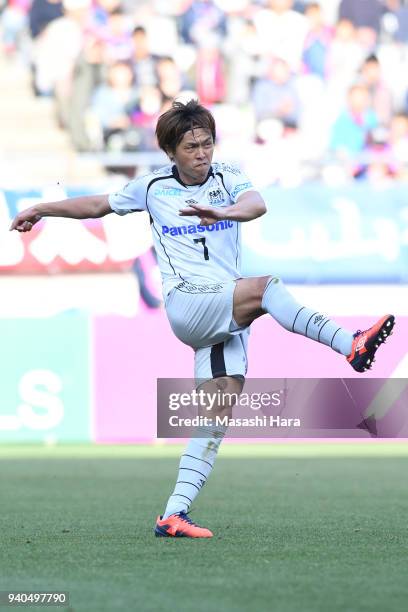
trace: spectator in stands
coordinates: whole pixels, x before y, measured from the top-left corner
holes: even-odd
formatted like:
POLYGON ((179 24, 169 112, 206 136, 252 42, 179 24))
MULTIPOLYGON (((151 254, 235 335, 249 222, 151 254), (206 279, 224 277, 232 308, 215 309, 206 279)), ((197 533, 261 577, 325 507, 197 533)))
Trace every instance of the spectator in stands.
POLYGON ((367 146, 370 134, 378 125, 378 119, 375 112, 370 105, 370 98, 368 89, 361 85, 353 85, 348 92, 347 107, 337 118, 332 128, 330 144, 330 149, 341 156, 361 153, 367 146))
POLYGON ((308 29, 308 23, 306 17, 293 9, 294 0, 268 0, 267 7, 256 12, 254 16, 254 21, 262 52, 266 56, 278 56, 284 59, 293 71, 298 71, 301 65, 302 54, 308 29))
POLYGON ((223 58, 218 46, 216 38, 209 38, 206 44, 199 47, 197 51, 196 68, 196 90, 202 104, 209 105, 222 102, 224 98, 226 86, 225 84, 224 63, 223 58))
POLYGON ((326 72, 327 100, 328 112, 331 108, 334 116, 343 108, 349 88, 355 82, 358 71, 365 57, 364 50, 357 39, 356 30, 352 23, 348 20, 341 19, 336 25, 334 37, 327 54, 326 72))
POLYGON ((170 56, 174 58, 180 47, 180 39, 178 31, 176 18, 169 14, 169 6, 173 6, 175 0, 171 2, 167 2, 163 0, 153 2, 144 0, 139 0, 132 10, 132 18, 134 23, 141 25, 146 28, 148 33, 150 50, 152 54, 160 56, 170 56))
POLYGON ((138 91, 138 102, 137 107, 133 112, 131 117, 132 123, 137 129, 140 138, 138 146, 141 150, 148 151, 152 151, 159 150, 155 135, 155 129, 158 117, 167 109, 163 107, 163 100, 162 95, 158 87, 150 85, 143 85, 138 91))
POLYGON ((34 56, 35 64, 35 83, 36 89, 40 95, 49 95, 54 94, 57 104, 57 115, 61 126, 69 125, 67 117, 74 67, 84 45, 86 26, 90 23, 91 13, 91 0, 63 0, 64 16, 54 20, 47 25, 41 35, 37 37, 34 56))
POLYGON ((33 0, 29 13, 29 24, 32 38, 35 38, 40 35, 51 21, 63 16, 64 12, 62 0, 33 0))
POLYGON ((408 44, 408 5, 401 0, 388 0, 388 6, 391 11, 394 17, 395 21, 393 24, 393 37, 396 42, 404 44, 408 44))
POLYGON ((152 85, 156 85, 158 81, 156 73, 156 66, 159 58, 151 53, 148 36, 145 28, 141 26, 138 26, 134 28, 132 36, 132 52, 131 61, 133 66, 136 84, 137 86, 152 85))
POLYGON ((96 125, 96 134, 93 133, 94 125, 87 112, 92 100, 93 93, 104 80, 105 71, 105 50, 103 41, 96 37, 91 37, 85 41, 84 47, 77 60, 73 72, 71 93, 69 101, 68 123, 68 127, 72 142, 76 150, 81 152, 90 151, 95 147, 95 141, 97 142, 100 135, 99 127, 96 125))
POLYGON ((366 55, 375 53, 381 28, 382 18, 386 11, 385 4, 382 0, 342 0, 339 9, 339 19, 348 19, 352 22, 356 29, 357 38, 364 50, 366 55))
POLYGON ((258 123, 266 119, 278 119, 284 126, 293 127, 297 126, 299 118, 299 100, 295 84, 295 79, 287 62, 281 58, 275 57, 270 60, 268 72, 264 78, 258 79, 255 83, 252 94, 252 99, 254 106, 255 116, 258 123))
POLYGON ((130 128, 132 124, 132 114, 137 111, 138 103, 138 97, 136 88, 134 86, 134 79, 132 67, 127 63, 121 61, 114 64, 108 69, 106 82, 98 87, 93 96, 91 107, 91 112, 96 116, 100 123, 102 131, 104 144, 107 149, 114 149, 124 150, 126 147, 126 133, 130 128))
MULTIPOLYGON (((395 108, 407 111, 405 65, 408 55, 408 4, 400 0, 279 0, 176 0, 172 2, 137 0, 11 0, 2 15, 3 38, 10 35, 10 50, 15 46, 17 31, 5 28, 5 17, 8 12, 29 10, 36 89, 42 95, 56 95, 60 124, 67 127, 77 151, 93 150, 96 141, 94 125, 102 126, 97 132, 111 148, 155 149, 152 126, 158 113, 185 90, 196 89, 202 101, 221 114, 219 141, 231 139, 231 150, 235 151, 237 142, 256 140, 264 152, 268 146, 278 150, 285 143, 288 160, 295 148, 309 159, 317 160, 328 151, 366 152, 372 128, 378 125, 388 132, 391 118, 390 141, 381 153, 404 157, 406 150, 405 115, 392 116, 395 108), (386 25, 377 56, 374 50, 386 4, 391 25, 386 25), (242 127, 240 135, 235 134, 237 121, 242 127), (86 113, 91 105, 95 113, 86 113), (129 64, 134 76, 129 76, 129 64)), ((380 144, 374 140, 371 145, 377 155, 380 144)))
POLYGON ((251 86, 254 80, 258 77, 261 63, 261 54, 259 42, 255 26, 251 19, 235 19, 235 25, 224 44, 223 48, 226 61, 227 97, 227 102, 238 105, 246 104, 250 98, 251 86))
POLYGON ((377 188, 389 187, 390 181, 397 175, 397 169, 390 153, 390 147, 388 141, 388 130, 381 126, 370 131, 364 153, 358 161, 353 173, 356 180, 367 180, 371 184, 377 188))
POLYGON ((27 15, 31 4, 31 0, 10 0, 1 12, 1 4, 0 7, 0 29, 2 32, 2 39, 4 51, 8 54, 10 54, 17 50, 22 36, 27 25, 27 15))
POLYGON ((338 14, 339 20, 344 19, 351 21, 357 29, 364 28, 372 29, 377 35, 380 33, 381 25, 381 20, 386 10, 385 2, 378 0, 341 0, 338 14))
POLYGON ((127 61, 131 58, 133 51, 132 34, 131 36, 132 25, 128 15, 126 15, 121 7, 117 7, 107 14, 106 25, 99 27, 99 35, 103 41, 105 46, 105 58, 107 63, 113 63, 117 61, 127 61))
POLYGON ((172 99, 178 96, 178 95, 187 84, 182 72, 174 60, 170 57, 162 57, 157 61, 156 68, 158 86, 164 98, 172 99))
POLYGON ((190 0, 190 6, 180 17, 180 33, 185 43, 201 45, 205 43, 209 36, 213 38, 216 34, 220 40, 225 36, 227 26, 226 17, 223 11, 215 4, 213 0, 190 0))
POLYGON ((392 115, 393 108, 393 104, 391 92, 384 82, 381 65, 376 55, 370 55, 364 62, 361 68, 359 82, 367 88, 370 98, 370 105, 375 112, 380 123, 384 126, 388 126, 390 120, 392 115))
POLYGON ((93 5, 93 18, 98 27, 102 27, 107 25, 109 17, 115 10, 122 8, 122 4, 121 0, 94 0, 93 5))
POLYGON ((305 40, 302 58, 304 67, 307 73, 313 74, 318 76, 323 80, 326 75, 326 67, 328 50, 331 44, 333 37, 333 28, 329 26, 325 23, 323 12, 320 4, 316 2, 312 2, 305 7, 305 15, 309 23, 309 29, 305 40))

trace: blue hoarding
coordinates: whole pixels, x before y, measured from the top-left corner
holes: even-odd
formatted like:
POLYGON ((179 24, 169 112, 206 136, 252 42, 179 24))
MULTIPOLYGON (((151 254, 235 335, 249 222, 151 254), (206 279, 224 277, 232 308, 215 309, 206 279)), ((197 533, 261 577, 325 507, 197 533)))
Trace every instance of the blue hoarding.
POLYGON ((276 274, 287 281, 300 283, 359 282, 408 282, 408 189, 403 183, 386 189, 374 189, 365 184, 354 184, 341 188, 332 189, 320 184, 309 184, 293 189, 273 187, 264 190, 263 194, 268 206, 268 213, 256 221, 243 225, 243 271, 244 275, 276 274))

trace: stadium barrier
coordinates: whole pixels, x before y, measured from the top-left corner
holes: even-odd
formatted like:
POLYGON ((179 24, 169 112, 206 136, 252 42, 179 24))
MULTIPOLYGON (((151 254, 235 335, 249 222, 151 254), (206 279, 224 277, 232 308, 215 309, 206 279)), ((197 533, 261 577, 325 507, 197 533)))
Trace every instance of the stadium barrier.
POLYGON ((395 283, 408 281, 408 206, 406 196, 406 186, 397 184, 385 189, 376 189, 365 184, 352 184, 336 189, 317 183, 291 189, 272 187, 264 190, 263 194, 268 205, 268 214, 258 220, 246 225, 244 235, 244 273, 248 275, 269 273, 277 269, 281 278, 294 283, 331 283, 388 282, 395 283))
MULTIPOLYGON (((395 283, 408 281, 408 208, 405 186, 396 184, 386 189, 375 189, 365 184, 355 184, 333 189, 321 184, 308 184, 298 188, 286 189, 275 187, 266 188, 263 193, 268 205, 268 214, 249 224, 243 224, 243 275, 266 274, 276 271, 285 281, 295 283, 341 283, 384 282, 395 283)), ((16 191, 6 190, 0 192, 0 272, 25 273, 53 273, 67 271, 109 271, 127 269, 134 258, 148 250, 152 244, 147 215, 129 215, 125 219, 111 214, 101 220, 80 221, 48 219, 34 227, 32 232, 22 235, 7 232, 9 222, 16 212, 40 200, 50 200, 92 192, 88 189, 63 189, 55 186, 44 190, 16 191)))
MULTIPOLYGON (((136 317, 104 316, 91 316, 79 311, 66 312, 50 318, 0 320, 0 332, 2 351, 2 367, 0 371, 0 442, 20 442, 35 441, 49 443, 68 441, 94 441, 102 443, 153 442, 156 438, 156 378, 191 378, 193 374, 193 354, 190 348, 180 343, 173 335, 163 311, 143 309, 136 317)), ((252 326, 250 344, 248 377, 260 378, 359 378, 341 356, 316 343, 287 332, 264 316, 252 326)), ((384 349, 374 371, 365 374, 364 378, 378 378, 399 377, 402 365, 407 372, 406 338, 408 334, 408 315, 398 318, 398 331, 384 349)), ((337 317, 339 323, 352 330, 362 325, 367 327, 372 324, 372 317, 337 317)))

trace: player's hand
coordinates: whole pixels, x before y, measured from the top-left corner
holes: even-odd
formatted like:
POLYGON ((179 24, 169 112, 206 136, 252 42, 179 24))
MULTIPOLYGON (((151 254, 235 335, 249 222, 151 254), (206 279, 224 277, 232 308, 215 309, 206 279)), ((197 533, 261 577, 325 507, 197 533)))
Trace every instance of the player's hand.
POLYGON ((200 225, 205 226, 213 224, 216 222, 225 218, 224 212, 222 208, 218 208, 197 204, 193 204, 188 207, 179 210, 179 216, 200 216, 200 225))
POLYGON ((20 232, 24 232, 31 231, 32 227, 42 218, 34 208, 30 208, 26 210, 19 213, 14 219, 10 227, 10 231, 15 230, 20 232))

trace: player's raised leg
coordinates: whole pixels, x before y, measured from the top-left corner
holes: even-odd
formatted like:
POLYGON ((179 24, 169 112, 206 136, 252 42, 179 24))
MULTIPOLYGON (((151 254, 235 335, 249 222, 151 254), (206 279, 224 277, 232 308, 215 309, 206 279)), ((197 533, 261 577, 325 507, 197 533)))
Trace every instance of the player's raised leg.
POLYGON ((304 306, 297 302, 278 277, 261 277, 247 278, 238 280, 234 294, 234 307, 233 316, 238 325, 243 326, 249 325, 253 320, 265 313, 269 313, 279 324, 289 331, 299 334, 326 345, 345 356, 350 364, 356 371, 361 372, 371 368, 375 353, 379 347, 392 332, 394 321, 393 315, 385 315, 368 330, 352 333, 315 309, 304 306))
POLYGON ((219 399, 209 411, 205 401, 201 408, 201 414, 205 414, 214 423, 210 426, 197 427, 196 437, 191 438, 180 461, 177 481, 173 492, 168 500, 164 514, 157 519, 155 530, 156 536, 205 538, 212 537, 212 532, 208 529, 195 524, 187 514, 191 505, 206 482, 213 468, 218 451, 225 434, 227 427, 221 424, 217 425, 216 417, 230 417, 233 403, 230 399, 238 396, 242 392, 243 381, 230 376, 225 376, 206 382, 198 388, 210 395, 219 399))

